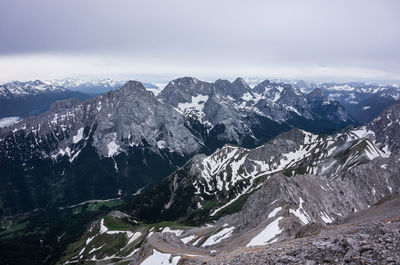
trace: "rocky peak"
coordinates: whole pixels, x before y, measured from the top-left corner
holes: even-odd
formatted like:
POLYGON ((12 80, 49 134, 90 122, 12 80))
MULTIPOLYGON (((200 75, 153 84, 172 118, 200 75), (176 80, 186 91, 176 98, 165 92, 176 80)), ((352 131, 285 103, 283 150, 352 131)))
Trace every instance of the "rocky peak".
POLYGON ((168 84, 163 90, 164 94, 168 92, 181 92, 190 93, 191 91, 195 91, 199 88, 209 83, 202 81, 192 77, 183 77, 171 81, 168 84))
POLYGON ((232 83, 233 89, 233 95, 236 96, 240 97, 247 92, 250 92, 251 90, 251 89, 247 83, 241 78, 239 77, 232 83))
POLYGON ((118 89, 120 91, 130 91, 128 90, 137 91, 144 91, 146 90, 142 83, 138 81, 134 80, 130 80, 118 89))
POLYGON ((241 97, 247 92, 251 92, 251 90, 247 83, 241 78, 238 78, 233 82, 232 83, 227 80, 218 80, 213 83, 215 90, 216 93, 222 94, 222 96, 230 96, 236 99, 240 98, 241 97))
POLYGON ((145 88, 141 82, 137 81, 130 80, 122 86, 116 90, 108 93, 110 97, 116 97, 129 98, 134 95, 135 100, 148 100, 148 98, 155 98, 153 94, 145 88))
POLYGON ((196 84, 201 81, 193 77, 181 77, 183 78, 178 78, 174 80, 173 80, 166 86, 174 86, 183 87, 196 85, 196 84))
POLYGON ((257 92, 258 93, 265 95, 265 97, 275 102, 279 100, 280 99, 286 99, 283 101, 291 102, 290 98, 297 97, 297 95, 292 85, 283 83, 273 83, 268 80, 266 80, 256 86, 253 90, 257 92))
POLYGON ((272 87, 272 83, 268 80, 264 80, 264 81, 256 85, 253 89, 255 92, 262 94, 268 89, 272 87))
POLYGON ((213 84, 218 92, 218 90, 220 90, 224 91, 228 89, 232 84, 229 80, 223 79, 219 79, 217 80, 216 80, 213 84))
POLYGON ((33 85, 44 85, 44 83, 40 80, 35 80, 31 82, 33 85))
POLYGON ((236 78, 232 84, 235 86, 240 87, 246 88, 250 88, 247 83, 243 78, 239 77, 237 78, 236 78))
POLYGON ((179 103, 192 102, 192 97, 200 95, 207 95, 211 94, 213 90, 212 88, 212 84, 197 79, 192 77, 182 77, 184 78, 179 78, 172 81, 168 84, 158 96, 158 98, 164 102, 173 106, 177 107, 179 103))

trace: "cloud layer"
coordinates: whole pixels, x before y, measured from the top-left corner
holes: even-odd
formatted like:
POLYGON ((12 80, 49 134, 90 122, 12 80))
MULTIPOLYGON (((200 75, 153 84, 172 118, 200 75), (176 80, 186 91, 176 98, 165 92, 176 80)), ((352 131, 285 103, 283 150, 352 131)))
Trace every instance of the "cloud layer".
POLYGON ((314 0, 302 1, 252 1, 224 0, 215 1, 171 0, 124 1, 120 0, 71 0, 65 1, 43 0, 39 1, 25 0, 5 0, 0 2, 2 13, 0 17, 0 80, 60 77, 74 75, 103 76, 167 75, 226 76, 240 75, 319 79, 400 79, 400 18, 397 13, 400 8, 400 2, 393 0, 318 1, 314 0))

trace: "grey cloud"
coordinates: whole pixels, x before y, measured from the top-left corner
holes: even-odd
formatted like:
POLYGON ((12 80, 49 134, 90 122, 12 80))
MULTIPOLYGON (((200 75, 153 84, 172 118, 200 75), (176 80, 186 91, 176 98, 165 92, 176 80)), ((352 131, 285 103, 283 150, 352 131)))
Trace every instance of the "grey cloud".
POLYGON ((400 73, 400 18, 397 13, 400 8, 400 1, 375 1, 369 0, 341 1, 259 1, 255 0, 245 1, 232 0, 210 1, 174 0, 170 1, 160 0, 137 1, 107 0, 1 0, 0 5, 1 14, 0 19, 0 55, 36 53, 91 54, 105 54, 119 56, 125 55, 193 64, 199 63, 203 65, 219 63, 229 64, 286 65, 301 67, 303 65, 319 65, 374 68, 400 73))

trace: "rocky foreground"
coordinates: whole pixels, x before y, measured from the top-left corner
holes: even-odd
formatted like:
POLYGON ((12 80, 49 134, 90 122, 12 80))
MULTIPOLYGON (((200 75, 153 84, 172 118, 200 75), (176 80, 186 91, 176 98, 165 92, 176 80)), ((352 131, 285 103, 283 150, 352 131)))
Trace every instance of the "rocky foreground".
POLYGON ((296 235, 296 239, 280 243, 271 244, 267 246, 242 249, 238 249, 230 253, 221 254, 214 257, 203 258, 192 258, 185 260, 181 260, 183 264, 297 264, 400 264, 400 197, 398 197, 380 203, 365 210, 355 213, 337 224, 322 226, 316 225, 312 223, 306 226, 296 235))

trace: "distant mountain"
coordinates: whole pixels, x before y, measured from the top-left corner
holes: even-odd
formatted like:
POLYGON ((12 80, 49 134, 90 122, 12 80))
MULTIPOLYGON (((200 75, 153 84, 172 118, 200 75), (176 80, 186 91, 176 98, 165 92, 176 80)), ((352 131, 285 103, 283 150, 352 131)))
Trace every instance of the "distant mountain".
MULTIPOLYGON (((102 94, 116 89, 120 87, 128 81, 126 80, 100 79, 101 80, 91 79, 67 78, 66 79, 50 80, 45 81, 45 83, 57 86, 61 86, 73 91, 78 91, 89 94, 94 95, 102 94)), ((144 87, 151 89, 158 89, 158 87, 150 83, 143 83, 144 87)))
POLYGON ((16 116, 27 117, 25 116, 36 115, 48 110, 55 101, 70 98, 86 99, 91 96, 80 92, 72 91, 60 86, 55 86, 46 84, 41 81, 37 80, 35 81, 30 81, 26 82, 14 81, 0 85, 0 118, 16 116))
POLYGON ((366 123, 372 120, 379 115, 379 113, 400 98, 400 87, 397 85, 386 86, 370 83, 351 82, 345 83, 318 83, 303 81, 293 81, 293 86, 303 91, 310 91, 316 88, 318 88, 322 90, 326 96, 337 101, 343 105, 352 117, 361 122, 366 123))

